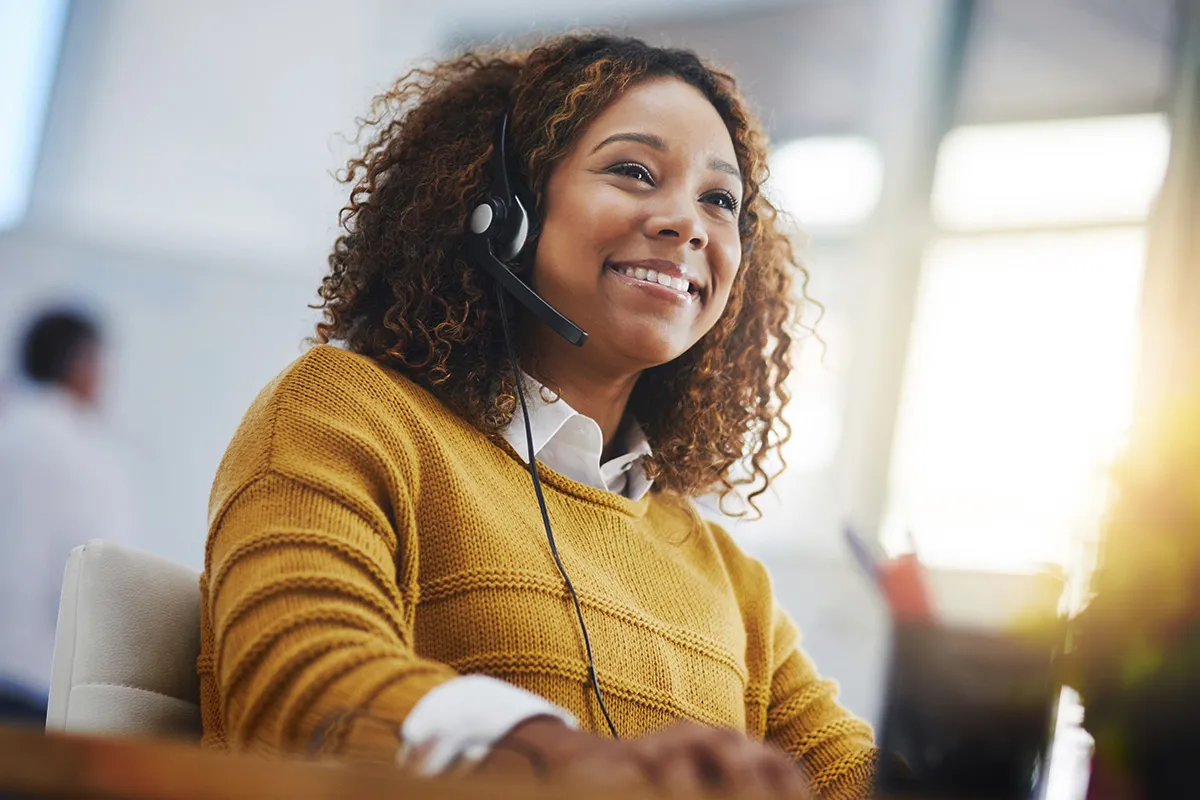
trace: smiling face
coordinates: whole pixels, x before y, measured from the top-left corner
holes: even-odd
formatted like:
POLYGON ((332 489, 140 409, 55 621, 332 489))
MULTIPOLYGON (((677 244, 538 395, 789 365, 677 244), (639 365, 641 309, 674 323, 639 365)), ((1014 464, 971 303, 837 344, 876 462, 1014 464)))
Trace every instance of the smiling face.
MULTIPOLYGON (((552 170, 547 183, 542 224, 532 276, 534 287, 548 302, 590 334, 588 342, 572 355, 576 363, 611 372, 637 372, 673 360, 692 346, 721 318, 739 267, 742 252, 737 213, 743 191, 732 140, 718 112, 700 91, 676 78, 656 78, 638 84, 624 93, 585 128, 567 156, 552 170)), ((541 352, 561 350, 550 329, 539 325, 534 345, 541 352)))

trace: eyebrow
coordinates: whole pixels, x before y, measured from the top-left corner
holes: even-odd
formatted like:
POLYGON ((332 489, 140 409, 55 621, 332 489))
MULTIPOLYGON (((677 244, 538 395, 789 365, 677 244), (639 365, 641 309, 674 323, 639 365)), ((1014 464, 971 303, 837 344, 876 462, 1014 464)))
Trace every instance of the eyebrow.
MULTIPOLYGON (((641 144, 657 151, 665 151, 667 147, 665 140, 654 134, 634 132, 623 132, 614 134, 606 138, 593 149, 593 153, 597 152, 610 144, 618 142, 631 142, 641 144)), ((741 174, 739 169, 734 165, 716 156, 710 156, 707 165, 709 169, 729 175, 741 181, 741 174)))

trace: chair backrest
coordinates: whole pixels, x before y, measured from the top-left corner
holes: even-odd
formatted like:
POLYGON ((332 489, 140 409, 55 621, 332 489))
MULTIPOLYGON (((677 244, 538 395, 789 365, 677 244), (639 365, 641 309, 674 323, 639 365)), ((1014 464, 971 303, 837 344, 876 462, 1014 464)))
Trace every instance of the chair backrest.
POLYGON ((66 565, 56 632, 47 717, 47 729, 176 737, 199 738, 201 730, 196 662, 199 653, 200 601, 197 572, 169 561, 109 542, 94 541, 72 550, 66 565))

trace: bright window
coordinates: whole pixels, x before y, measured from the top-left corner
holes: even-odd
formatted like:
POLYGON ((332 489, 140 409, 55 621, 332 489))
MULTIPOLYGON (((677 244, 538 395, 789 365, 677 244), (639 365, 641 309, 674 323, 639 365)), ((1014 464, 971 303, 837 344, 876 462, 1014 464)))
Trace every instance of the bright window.
POLYGON ((6 0, 0 3, 0 231, 13 227, 23 219, 28 205, 46 109, 48 105, 67 7, 67 0, 6 0))
POLYGON ((883 171, 880 153, 873 141, 859 136, 803 138, 784 143, 773 151, 770 158, 771 177, 764 189, 775 205, 785 211, 807 230, 845 228, 860 224, 869 218, 878 203, 882 184, 883 171))
POLYGON ((1138 313, 1145 256, 1145 221, 1163 178, 1169 135, 1160 116, 1145 116, 960 128, 946 137, 940 149, 933 200, 934 217, 945 233, 934 240, 925 254, 893 445, 882 539, 888 549, 900 550, 910 530, 925 561, 947 567, 1023 571, 1042 563, 1074 564, 1082 543, 1093 538, 1105 491, 1107 469, 1122 442, 1131 418, 1138 334, 1138 313))
POLYGON ((1021 570, 1039 562, 1067 563, 1079 538, 1085 536, 1103 488, 1103 470, 1120 443, 1131 414, 1137 318, 1145 237, 1140 227, 1094 232, 943 239, 928 252, 917 305, 891 467, 890 502, 884 529, 884 545, 899 550, 906 528, 913 531, 924 560, 947 566, 1021 570))
POLYGON ((1143 115, 957 128, 946 137, 940 149, 932 201, 935 220, 949 229, 994 229, 1098 222, 1140 222, 1146 218, 1164 176, 1169 150, 1169 128, 1162 115, 1143 115))

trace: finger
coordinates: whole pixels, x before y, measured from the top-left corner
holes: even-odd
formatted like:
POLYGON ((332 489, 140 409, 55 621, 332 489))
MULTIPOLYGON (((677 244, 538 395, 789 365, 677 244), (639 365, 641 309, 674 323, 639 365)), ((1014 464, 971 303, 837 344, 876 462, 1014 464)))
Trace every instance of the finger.
POLYGON ((807 773, 802 764, 795 760, 776 745, 756 742, 756 773, 766 784, 768 792, 774 797, 794 798, 796 800, 812 800, 815 796, 807 773))
POLYGON ((671 779, 668 775, 668 768, 685 753, 685 742, 666 735, 654 735, 654 736, 628 742, 630 755, 635 761, 648 782, 653 785, 663 787, 671 779))
POLYGON ((761 745, 734 731, 712 731, 710 735, 698 743, 696 747, 702 765, 706 765, 717 786, 721 789, 739 797, 756 798, 772 797, 772 785, 764 768, 764 751, 761 745))
POLYGON ((697 797, 718 784, 711 777, 712 769, 703 770, 693 747, 694 742, 710 733, 707 729, 690 722, 682 722, 637 740, 631 740, 629 744, 648 778, 656 787, 671 797, 697 797))
POLYGON ((656 773, 657 778, 656 783, 657 788, 669 797, 684 800, 701 797, 709 793, 710 789, 704 782, 697 768, 696 761, 686 749, 681 749, 672 753, 664 761, 659 764, 656 773))
POLYGON ((772 751, 764 761, 763 774, 777 796, 783 798, 795 798, 795 800, 810 800, 813 796, 808 779, 802 767, 778 748, 770 747, 772 751))
POLYGON ((688 741, 694 737, 694 726, 689 723, 680 723, 638 739, 627 740, 625 744, 646 773, 655 782, 661 777, 660 773, 667 762, 686 749, 688 741))
POLYGON ((564 777, 583 783, 588 783, 609 788, 647 786, 650 781, 638 762, 629 754, 615 749, 605 748, 599 752, 578 757, 566 764, 560 773, 564 777))
POLYGON ((684 721, 633 743, 659 785, 664 783, 663 770, 669 763, 675 780, 686 770, 691 782, 714 792, 735 793, 740 789, 753 787, 754 779, 751 768, 736 755, 741 749, 745 737, 736 731, 711 728, 684 721))

